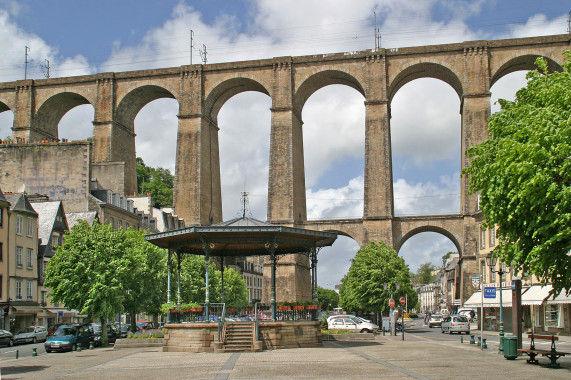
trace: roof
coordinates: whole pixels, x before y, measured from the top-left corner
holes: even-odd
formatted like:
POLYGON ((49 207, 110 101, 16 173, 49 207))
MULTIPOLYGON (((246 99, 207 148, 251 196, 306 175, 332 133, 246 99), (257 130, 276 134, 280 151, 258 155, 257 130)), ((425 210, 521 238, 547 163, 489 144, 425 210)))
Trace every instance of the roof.
POLYGON ((51 237, 52 232, 54 228, 56 217, 61 206, 61 201, 48 201, 46 202, 32 202, 31 204, 38 214, 38 236, 40 239, 40 245, 46 245, 51 237))
POLYGON ((0 190, 0 203, 4 203, 8 205, 9 203, 5 197, 1 189, 0 190))
POLYGON ((562 290, 560 294, 555 297, 550 296, 552 297, 547 298, 547 304, 571 304, 571 294, 567 295, 565 294, 565 290, 562 290))
POLYGON ((209 254, 213 256, 246 256, 269 255, 271 244, 275 246, 275 254, 279 255, 297 253, 307 253, 313 248, 332 245, 337 237, 335 233, 274 225, 251 218, 241 217, 214 225, 189 227, 146 236, 146 240, 160 247, 174 249, 184 253, 203 255, 207 243, 209 248, 209 254))
POLYGON ((77 212, 65 213, 68 224, 69 230, 71 230, 75 225, 79 223, 79 220, 83 220, 87 222, 88 224, 92 226, 97 217, 97 212, 95 211, 91 211, 87 212, 77 212))
POLYGON ((31 205, 29 201, 25 195, 25 193, 13 193, 11 194, 5 194, 5 198, 11 205, 10 210, 15 211, 31 214, 37 216, 37 213, 31 205))
POLYGON ((522 305, 541 305, 544 301, 549 295, 549 293, 552 289, 551 285, 544 285, 546 286, 538 285, 533 285, 525 291, 522 295, 522 305))

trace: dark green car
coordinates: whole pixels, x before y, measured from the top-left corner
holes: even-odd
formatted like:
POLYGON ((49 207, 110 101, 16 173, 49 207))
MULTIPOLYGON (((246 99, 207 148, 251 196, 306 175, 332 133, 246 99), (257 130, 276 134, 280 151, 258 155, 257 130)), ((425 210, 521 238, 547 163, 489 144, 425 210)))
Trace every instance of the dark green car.
POLYGON ((94 331, 91 325, 87 324, 71 324, 69 325, 63 325, 59 326, 55 333, 49 337, 45 343, 45 350, 49 353, 53 351, 75 351, 80 344, 82 348, 88 348, 94 341, 94 331))

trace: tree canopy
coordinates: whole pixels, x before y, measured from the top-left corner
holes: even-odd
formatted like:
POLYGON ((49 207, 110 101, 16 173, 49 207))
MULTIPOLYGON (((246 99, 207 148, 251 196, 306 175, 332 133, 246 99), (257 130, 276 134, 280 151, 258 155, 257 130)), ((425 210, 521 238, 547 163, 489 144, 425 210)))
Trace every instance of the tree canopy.
POLYGON ((345 309, 355 311, 378 311, 385 312, 390 309, 388 303, 392 293, 397 303, 400 296, 408 296, 408 305, 417 305, 417 294, 411 285, 409 269, 404 260, 393 248, 388 246, 384 242, 374 243, 361 248, 353 259, 350 269, 342 281, 340 292, 340 303, 345 309), (400 283, 400 289, 396 290, 397 282, 400 283), (384 283, 387 283, 387 290, 384 290, 384 283))
POLYGON ((162 168, 153 168, 145 165, 141 157, 136 157, 137 171, 137 190, 139 194, 145 194, 150 193, 152 197, 154 207, 172 207, 173 201, 174 175, 171 174, 170 170, 162 168))
POLYGON ((469 189, 473 192, 480 192, 480 206, 485 218, 485 227, 497 225, 498 246, 493 253, 503 262, 519 270, 536 275, 545 281, 551 281, 555 292, 565 290, 571 293, 571 53, 567 50, 563 71, 548 73, 546 60, 540 57, 536 62, 538 69, 529 72, 527 85, 517 92, 515 101, 499 100, 502 109, 490 117, 488 123, 490 138, 478 145, 470 147, 467 152, 472 161, 462 172, 469 176, 469 189))
POLYGON ((417 273, 412 276, 412 282, 419 285, 422 284, 428 284, 433 282, 436 276, 431 273, 437 269, 432 263, 428 262, 421 265, 417 271, 417 273))
POLYGON ((318 301, 322 310, 331 310, 339 305, 339 294, 335 290, 327 289, 321 287, 317 287, 318 301))

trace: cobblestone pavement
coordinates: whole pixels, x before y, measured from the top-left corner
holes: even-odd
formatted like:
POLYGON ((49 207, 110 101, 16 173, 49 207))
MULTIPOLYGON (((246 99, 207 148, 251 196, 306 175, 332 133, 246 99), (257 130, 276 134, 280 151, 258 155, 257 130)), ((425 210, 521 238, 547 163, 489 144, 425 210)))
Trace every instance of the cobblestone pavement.
POLYGON ((571 379, 571 360, 562 360, 562 368, 554 369, 546 367, 548 359, 540 359, 541 365, 528 365, 523 357, 513 360, 507 360, 492 348, 482 351, 474 345, 457 341, 437 341, 409 334, 403 342, 400 337, 377 336, 375 341, 351 342, 324 342, 323 348, 304 348, 267 351, 256 353, 225 353, 221 354, 201 353, 164 353, 158 348, 117 349, 105 348, 68 353, 54 353, 20 359, 4 360, 0 362, 1 379, 162 379, 293 379, 447 379, 452 378, 477 379, 571 379))

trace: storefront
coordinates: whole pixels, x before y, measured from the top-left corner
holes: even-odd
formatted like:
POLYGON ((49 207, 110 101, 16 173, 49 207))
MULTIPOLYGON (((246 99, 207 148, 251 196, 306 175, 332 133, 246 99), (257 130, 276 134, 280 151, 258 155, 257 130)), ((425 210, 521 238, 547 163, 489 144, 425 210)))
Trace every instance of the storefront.
MULTIPOLYGON (((484 330, 495 331, 500 331, 500 295, 498 290, 495 298, 482 298, 482 295, 480 291, 475 292, 464 304, 463 308, 469 308, 477 310, 478 314, 481 315, 481 308, 483 305, 484 311, 483 316, 484 330)), ((501 304, 504 326, 504 331, 512 331, 512 290, 503 288, 501 296, 501 304)))

